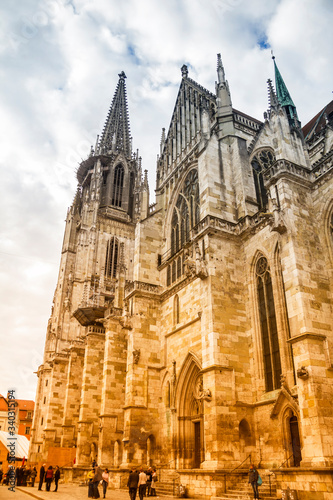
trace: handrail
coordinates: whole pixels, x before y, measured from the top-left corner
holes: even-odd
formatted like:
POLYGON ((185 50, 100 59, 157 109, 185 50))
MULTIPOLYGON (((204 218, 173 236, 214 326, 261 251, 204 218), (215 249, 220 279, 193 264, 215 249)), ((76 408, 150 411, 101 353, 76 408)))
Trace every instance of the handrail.
POLYGON ((289 459, 294 456, 294 453, 293 453, 277 468, 281 468, 286 462, 288 462, 289 459))
POLYGON ((248 459, 249 457, 251 462, 251 452, 238 466, 231 470, 233 471, 229 472, 231 473, 243 465, 243 463, 245 463, 248 459))
POLYGON ((175 459, 173 459, 166 463, 159 466, 158 467, 160 470, 166 468, 166 466, 175 461, 176 461, 176 457, 175 459))

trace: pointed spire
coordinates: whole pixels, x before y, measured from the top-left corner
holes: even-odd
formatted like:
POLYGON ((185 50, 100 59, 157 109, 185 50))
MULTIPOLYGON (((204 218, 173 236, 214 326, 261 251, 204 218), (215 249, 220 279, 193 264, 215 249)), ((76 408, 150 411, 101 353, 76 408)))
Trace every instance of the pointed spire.
POLYGON ((225 78, 224 68, 222 63, 221 54, 217 54, 217 70, 218 82, 216 82, 216 90, 217 100, 218 116, 223 116, 227 115, 232 116, 232 105, 230 92, 228 82, 225 78))
POLYGON ((279 102, 276 95, 271 79, 269 79, 267 80, 268 88, 268 97, 269 105, 270 109, 277 109, 279 106, 279 102))
POLYGON ((220 84, 225 83, 225 75, 224 68, 222 63, 221 54, 217 54, 217 65, 218 83, 220 84))
POLYGON ((123 71, 118 75, 119 79, 113 99, 105 124, 99 145, 100 152, 106 153, 111 150, 119 152, 122 151, 127 157, 131 157, 131 142, 129 120, 125 81, 126 76, 123 71))
POLYGON ((164 146, 165 144, 166 137, 165 134, 165 128, 162 128, 162 132, 160 144, 160 155, 162 155, 164 146))
POLYGON ((300 126, 297 114, 296 107, 291 97, 286 85, 276 64, 274 55, 272 55, 273 63, 274 61, 275 78, 276 94, 279 104, 286 110, 289 121, 291 125, 296 126, 300 126))

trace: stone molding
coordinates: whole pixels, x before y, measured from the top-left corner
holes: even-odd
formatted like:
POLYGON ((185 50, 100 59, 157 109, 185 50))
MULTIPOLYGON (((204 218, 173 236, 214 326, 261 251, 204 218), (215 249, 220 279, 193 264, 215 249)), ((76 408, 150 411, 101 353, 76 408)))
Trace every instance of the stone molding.
POLYGON ((192 320, 174 329, 170 332, 165 334, 165 338, 167 338, 180 331, 198 321, 201 319, 202 311, 198 312, 198 316, 192 320))
POLYGON ((312 339, 320 341, 323 341, 328 337, 324 334, 317 333, 311 332, 306 332, 293 337, 287 340, 287 343, 293 344, 302 341, 310 339, 312 339))

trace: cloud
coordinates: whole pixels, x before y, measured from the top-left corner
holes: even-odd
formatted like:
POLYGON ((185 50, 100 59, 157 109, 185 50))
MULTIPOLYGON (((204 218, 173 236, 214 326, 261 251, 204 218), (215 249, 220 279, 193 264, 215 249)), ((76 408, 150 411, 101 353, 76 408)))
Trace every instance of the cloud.
POLYGON ((266 80, 273 77, 270 47, 274 50, 277 62, 304 124, 331 99, 332 66, 331 62, 332 32, 332 3, 328 0, 275 0, 270 2, 237 0, 171 0, 159 3, 152 0, 71 0, 28 0, 20 3, 8 2, 2 8, 0 23, 0 102, 2 110, 0 133, 3 140, 0 152, 1 185, 0 207, 2 212, 0 253, 1 275, 1 353, 0 392, 4 393, 12 384, 17 387, 21 398, 34 398, 37 378, 33 374, 41 360, 47 323, 57 278, 66 211, 73 199, 76 188, 75 170, 81 159, 85 158, 101 130, 121 71, 125 70, 134 149, 139 148, 143 159, 143 168, 148 168, 151 194, 155 186, 155 167, 162 127, 168 128, 181 78, 180 68, 185 62, 189 67, 189 76, 213 92, 216 78, 216 54, 221 51, 234 106, 259 119, 268 106, 266 80))

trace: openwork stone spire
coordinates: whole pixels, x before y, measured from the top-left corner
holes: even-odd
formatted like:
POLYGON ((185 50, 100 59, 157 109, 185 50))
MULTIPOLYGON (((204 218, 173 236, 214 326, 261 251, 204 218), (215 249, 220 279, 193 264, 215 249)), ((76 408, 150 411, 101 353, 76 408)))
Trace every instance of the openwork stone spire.
POLYGON ((126 91, 125 80, 126 76, 123 70, 119 75, 119 79, 113 99, 105 124, 99 145, 100 152, 105 153, 109 151, 118 152, 122 151, 126 157, 131 157, 131 142, 129 121, 126 91))

